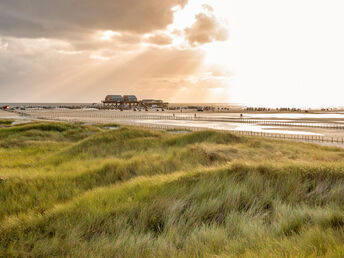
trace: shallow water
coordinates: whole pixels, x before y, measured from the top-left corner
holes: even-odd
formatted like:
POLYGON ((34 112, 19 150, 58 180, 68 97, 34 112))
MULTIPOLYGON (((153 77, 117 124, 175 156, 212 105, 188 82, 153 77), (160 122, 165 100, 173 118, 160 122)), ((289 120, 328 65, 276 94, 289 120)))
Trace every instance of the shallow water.
MULTIPOLYGON (((315 125, 319 127, 325 123, 330 123, 331 119, 324 121, 310 122, 305 119, 295 120, 285 119, 279 116, 289 117, 292 116, 296 117, 314 115, 318 116, 325 115, 335 115, 333 114, 275 114, 249 114, 258 116, 261 115, 269 116, 274 115, 276 118, 260 120, 260 119, 255 120, 253 116, 250 122, 249 118, 244 116, 250 123, 246 123, 238 122, 241 114, 197 113, 196 117, 202 119, 195 119, 195 113, 190 113, 176 114, 173 118, 173 113, 167 112, 145 112, 100 110, 26 110, 25 114, 31 114, 35 116, 53 120, 77 122, 96 123, 114 123, 132 125, 137 125, 144 124, 153 127, 163 129, 178 128, 182 130, 190 127, 198 129, 216 129, 221 130, 250 131, 258 133, 317 136, 340 137, 344 137, 344 130, 336 128, 328 129, 327 127, 319 128, 314 128, 315 125), (269 124, 270 121, 278 124, 269 124), (284 123, 279 126, 279 122, 284 123), (293 122, 290 124, 284 124, 289 122, 293 122), (232 115, 235 119, 231 119, 232 115)), ((332 123, 332 125, 338 125, 338 123, 332 123)), ((334 114, 337 115, 344 116, 343 114, 334 114)))
POLYGON ((332 113, 324 114, 326 113, 320 114, 298 113, 278 113, 270 114, 266 113, 264 114, 245 114, 246 117, 253 118, 273 118, 292 119, 340 119, 344 119, 344 114, 342 113, 332 113))
POLYGON ((323 136, 323 134, 306 131, 289 130, 283 129, 285 130, 274 129, 272 129, 276 127, 265 126, 253 125, 247 125, 243 124, 245 125, 241 125, 237 128, 232 130, 239 131, 250 131, 254 132, 271 133, 280 134, 299 135, 308 135, 319 136, 323 136))
POLYGON ((283 129, 281 130, 271 129, 276 127, 255 125, 253 124, 228 123, 224 122, 199 121, 193 121, 171 120, 131 120, 131 122, 145 124, 151 124, 165 126, 173 126, 184 127, 205 128, 221 130, 247 131, 255 132, 270 133, 280 134, 301 135, 305 135, 322 136, 323 134, 306 131, 289 130, 283 129))
POLYGON ((103 129, 110 130, 118 130, 121 128, 118 126, 116 127, 103 127, 103 129))

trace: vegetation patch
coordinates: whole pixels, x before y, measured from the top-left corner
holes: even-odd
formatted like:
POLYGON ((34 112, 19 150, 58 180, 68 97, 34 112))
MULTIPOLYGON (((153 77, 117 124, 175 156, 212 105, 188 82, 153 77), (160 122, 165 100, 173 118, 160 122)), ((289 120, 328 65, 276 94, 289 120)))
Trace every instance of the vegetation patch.
POLYGON ((110 257, 115 254, 119 257, 204 257, 212 256, 247 257, 286 257, 329 256, 340 257, 344 252, 344 210, 342 199, 344 195, 344 166, 342 150, 314 145, 249 137, 243 137, 211 130, 180 134, 121 126, 118 130, 109 130, 104 126, 60 123, 34 123, 0 128, 0 257, 46 257, 51 256, 66 257, 110 257))
POLYGON ((0 127, 5 127, 11 125, 14 121, 15 120, 9 119, 0 119, 0 127))

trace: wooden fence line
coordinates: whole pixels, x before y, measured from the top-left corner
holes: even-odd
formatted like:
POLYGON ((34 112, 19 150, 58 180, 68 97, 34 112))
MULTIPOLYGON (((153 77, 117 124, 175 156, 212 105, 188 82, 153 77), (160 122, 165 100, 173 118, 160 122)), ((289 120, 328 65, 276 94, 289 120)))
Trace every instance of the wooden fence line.
MULTIPOLYGON (((183 131, 190 131, 213 130, 223 132, 229 132, 245 136, 251 136, 271 138, 286 140, 301 141, 309 142, 328 143, 344 144, 344 138, 334 137, 328 137, 313 135, 286 134, 268 133, 264 132, 260 132, 237 130, 230 130, 211 128, 203 127, 199 127, 171 125, 160 125, 141 123, 126 121, 115 121, 116 124, 133 126, 149 128, 163 130, 167 130, 171 129, 183 131)), ((29 115, 38 119, 47 120, 66 122, 76 122, 74 123, 85 122, 71 117, 57 118, 49 118, 41 116, 29 115)), ((94 120, 91 122, 98 123, 104 123, 104 120, 98 119, 100 120, 94 120)))
POLYGON ((173 129, 177 129, 181 131, 191 131, 212 130, 224 132, 229 132, 245 136, 252 136, 272 138, 278 139, 291 140, 299 141, 316 142, 324 142, 331 143, 344 144, 344 138, 332 137, 328 137, 312 135, 285 134, 268 133, 262 132, 245 131, 237 130, 228 130, 212 128, 200 127, 190 127, 184 126, 166 125, 140 124, 132 122, 134 123, 122 123, 125 125, 129 125, 164 130, 173 129))
MULTIPOLYGON (((323 129, 344 130, 344 125, 340 124, 330 123, 323 123, 311 122, 307 123, 303 122, 284 122, 267 120, 253 119, 226 118, 216 117, 197 116, 183 115, 160 115, 162 116, 154 115, 128 115, 115 113, 105 112, 99 113, 99 111, 85 111, 85 113, 78 111, 78 117, 99 118, 130 119, 153 120, 182 120, 201 121, 205 121, 237 123, 247 124, 262 125, 276 126, 293 127, 316 128, 323 129)), ((40 113, 47 119, 55 119, 59 117, 74 117, 76 113, 65 111, 60 111, 56 112, 52 111, 48 111, 50 112, 16 112, 22 115, 40 116, 40 113)))

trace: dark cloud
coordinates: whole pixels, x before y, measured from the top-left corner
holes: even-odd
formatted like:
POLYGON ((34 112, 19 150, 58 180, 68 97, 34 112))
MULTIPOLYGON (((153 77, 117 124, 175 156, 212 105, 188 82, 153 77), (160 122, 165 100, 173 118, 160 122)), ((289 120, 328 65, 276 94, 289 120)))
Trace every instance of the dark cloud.
POLYGON ((196 22, 190 27, 185 29, 185 36, 189 43, 194 46, 196 45, 200 45, 208 43, 215 41, 224 41, 228 39, 228 34, 227 30, 224 25, 219 22, 217 18, 213 15, 212 10, 208 5, 206 9, 209 13, 201 13, 196 16, 196 22))
POLYGON ((0 34, 9 36, 38 38, 36 37, 61 38, 66 38, 77 37, 81 34, 97 30, 129 31, 139 33, 145 33, 165 28, 173 22, 173 14, 172 7, 179 5, 184 6, 188 0, 166 0, 162 1, 156 0, 58 0, 0 0, 0 34))

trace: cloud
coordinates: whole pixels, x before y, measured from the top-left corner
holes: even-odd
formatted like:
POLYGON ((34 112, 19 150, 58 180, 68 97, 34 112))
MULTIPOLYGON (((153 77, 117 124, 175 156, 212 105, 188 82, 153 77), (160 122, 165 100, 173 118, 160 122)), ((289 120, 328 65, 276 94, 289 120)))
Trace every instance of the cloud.
POLYGON ((90 82, 87 91, 89 93, 93 92, 94 96, 98 93, 98 98, 103 98, 104 93, 109 94, 126 94, 131 93, 136 94, 141 98, 161 98, 167 101, 187 101, 191 102, 206 101, 212 98, 220 100, 227 98, 228 94, 215 97, 212 94, 212 90, 220 88, 223 93, 223 89, 227 89, 227 85, 223 78, 227 79, 230 75, 218 67, 208 66, 204 64, 205 53, 196 48, 190 49, 156 48, 152 47, 141 53, 122 65, 109 69, 113 64, 115 67, 115 59, 103 67, 99 67, 100 73, 93 72, 99 76, 96 80, 99 85, 95 90, 90 82))
POLYGON ((118 0, 114 1, 108 0, 59 0, 55 1, 41 0, 2 0, 0 3, 0 34, 8 36, 36 38, 42 37, 47 38, 77 38, 91 32, 100 30, 125 31, 139 33, 147 33, 155 30, 164 29, 173 22, 173 12, 172 8, 179 5, 184 6, 188 0, 166 0, 162 1, 152 0, 118 0))
POLYGON ((163 32, 157 32, 152 35, 149 36, 146 40, 147 43, 149 43, 157 45, 168 45, 172 43, 173 41, 172 37, 167 34, 163 32))
POLYGON ((173 15, 176 9, 171 8, 177 5, 184 6, 188 0, 166 0, 162 1, 152 0, 57 0, 0 0, 0 101, 35 101, 39 102, 50 101, 82 101, 89 102, 99 101, 106 94, 136 94, 142 97, 171 99, 178 92, 177 96, 187 98, 197 93, 198 99, 210 89, 218 87, 225 76, 219 69, 203 67, 204 52, 194 46, 210 40, 200 40, 196 33, 210 33, 211 40, 221 39, 217 34, 222 28, 215 28, 219 23, 212 14, 213 9, 204 7, 205 14, 199 14, 196 18, 196 23, 186 30, 174 31, 168 27, 173 21, 173 15), (207 16, 213 22, 205 21, 201 15, 207 16), (211 23, 210 27, 204 24, 211 23))
POLYGON ((167 49, 150 48, 139 55, 125 65, 119 69, 121 74, 134 74, 139 75, 138 77, 143 79, 152 78, 158 78, 175 77, 186 76, 195 73, 201 65, 204 57, 204 53, 200 51, 191 49, 187 50, 167 49))
POLYGON ((114 51, 127 51, 134 50, 140 47, 143 40, 143 35, 135 33, 131 33, 127 32, 119 33, 108 37, 110 38, 105 38, 103 34, 107 31, 99 31, 97 32, 87 36, 87 38, 71 39, 68 41, 75 49, 80 50, 87 50, 110 49, 114 51))
POLYGON ((207 4, 203 4, 202 7, 203 9, 209 12, 214 12, 214 8, 211 6, 207 4))
POLYGON ((166 100, 173 99, 173 95, 181 88, 187 89, 187 92, 198 91, 202 88, 203 93, 207 91, 206 85, 213 87, 214 82, 209 74, 205 81, 203 64, 204 54, 201 50, 193 49, 184 50, 156 48, 152 47, 130 57, 125 54, 114 59, 106 60, 107 53, 100 53, 92 57, 92 61, 87 61, 88 57, 83 53, 73 55, 67 54, 52 53, 35 61, 27 62, 27 59, 19 57, 15 59, 13 55, 9 55, 4 59, 0 59, 0 82, 6 83, 7 87, 0 87, 0 101, 24 102, 29 101, 38 101, 42 102, 57 101, 67 102, 76 100, 82 102, 98 102, 107 94, 136 94, 141 98, 161 98, 166 100), (197 78, 197 74, 201 74, 199 83, 189 78, 197 78), (14 69, 20 73, 13 76, 14 69), (1 72, 1 68, 6 69, 1 72))
POLYGON ((195 46, 204 44, 209 43, 215 41, 224 41, 228 39, 228 33, 227 29, 224 24, 223 24, 213 15, 213 9, 207 5, 202 7, 208 12, 204 13, 200 13, 196 15, 196 22, 190 27, 184 30, 186 38, 190 45, 195 46))
POLYGON ((0 38, 0 53, 2 51, 6 51, 8 47, 8 43, 7 42, 3 42, 2 38, 1 40, 0 38))

